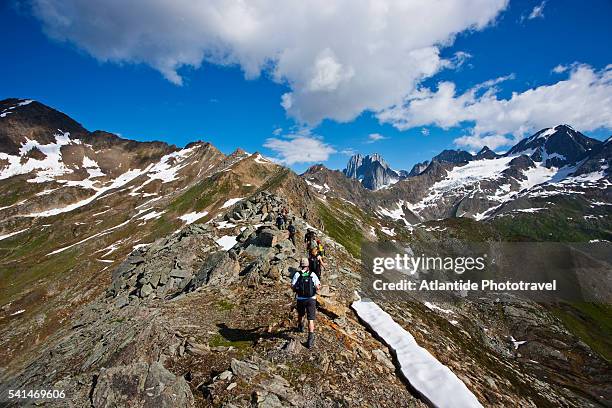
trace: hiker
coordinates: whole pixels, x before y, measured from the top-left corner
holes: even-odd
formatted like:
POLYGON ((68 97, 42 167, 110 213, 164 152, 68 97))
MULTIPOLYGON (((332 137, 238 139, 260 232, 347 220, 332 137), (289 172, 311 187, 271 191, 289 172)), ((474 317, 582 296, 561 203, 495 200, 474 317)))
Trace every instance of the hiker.
POLYGON ((323 260, 316 247, 310 250, 308 259, 309 265, 309 270, 315 273, 319 279, 321 279, 322 269, 326 266, 323 260))
POLYGON ((280 214, 279 214, 276 219, 276 225, 279 230, 283 230, 284 228, 284 221, 285 223, 283 216, 280 214))
POLYGON ((294 225, 292 220, 289 220, 288 226, 287 228, 289 235, 289 240, 293 243, 294 247, 296 245, 295 241, 296 229, 294 225))
POLYGON ((315 272, 309 270, 309 260, 303 257, 300 262, 300 270, 295 273, 292 279, 291 285, 296 295, 298 318, 297 330, 302 333, 304 329, 303 322, 303 318, 305 313, 308 321, 308 332, 307 347, 310 348, 314 345, 314 337, 316 310, 316 293, 320 288, 320 281, 315 272))
POLYGON ((305 235, 305 241, 308 253, 313 246, 313 243, 315 239, 315 234, 313 230, 309 228, 308 227, 307 232, 305 235))
POLYGON ((321 241, 320 240, 316 240, 318 252, 321 257, 325 257, 325 249, 321 241))

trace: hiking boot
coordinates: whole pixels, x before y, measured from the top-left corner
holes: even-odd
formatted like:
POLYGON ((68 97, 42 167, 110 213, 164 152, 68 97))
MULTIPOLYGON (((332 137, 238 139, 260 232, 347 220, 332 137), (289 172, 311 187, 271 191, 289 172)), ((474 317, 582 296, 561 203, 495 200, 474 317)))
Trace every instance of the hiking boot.
POLYGON ((301 333, 304 332, 304 327, 303 323, 299 323, 297 327, 297 331, 301 333))
POLYGON ((315 338, 315 334, 312 332, 311 331, 308 335, 307 344, 307 348, 311 349, 314 345, 315 338))

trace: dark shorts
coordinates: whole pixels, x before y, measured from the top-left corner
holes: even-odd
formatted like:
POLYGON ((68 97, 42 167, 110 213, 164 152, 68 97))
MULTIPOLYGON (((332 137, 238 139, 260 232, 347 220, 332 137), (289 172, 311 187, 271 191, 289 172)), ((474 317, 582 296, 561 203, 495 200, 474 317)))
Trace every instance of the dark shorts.
POLYGON ((308 320, 315 320, 316 314, 316 299, 308 299, 306 300, 297 300, 297 306, 298 316, 302 316, 306 314, 308 320))

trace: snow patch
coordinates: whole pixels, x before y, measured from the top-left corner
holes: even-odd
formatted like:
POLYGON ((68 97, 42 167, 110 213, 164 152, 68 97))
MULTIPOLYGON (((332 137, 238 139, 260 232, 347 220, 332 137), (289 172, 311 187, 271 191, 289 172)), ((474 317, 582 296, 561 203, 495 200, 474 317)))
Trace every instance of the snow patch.
POLYGON ((374 302, 360 300, 353 303, 352 307, 358 315, 395 353, 402 373, 414 388, 436 407, 443 408, 482 407, 477 398, 455 374, 446 366, 441 363, 425 349, 418 345, 414 337, 394 320, 374 302))
POLYGON ((91 196, 85 199, 69 205, 44 211, 37 213, 33 213, 22 215, 24 217, 45 217, 57 215, 62 213, 69 212, 86 205, 92 202, 108 191, 119 188, 127 184, 144 172, 139 169, 134 170, 129 170, 121 175, 109 185, 99 189, 91 196))
POLYGON ((454 312, 453 311, 449 309, 445 309, 438 306, 433 303, 427 301, 423 303, 425 304, 424 305, 431 310, 435 311, 436 310, 446 314, 454 314, 454 312))
POLYGON ((0 241, 16 235, 21 233, 29 229, 27 228, 20 230, 10 233, 4 235, 0 235, 0 241))
POLYGON ((217 245, 218 244, 226 251, 230 249, 237 243, 236 236, 228 236, 226 235, 216 240, 217 245))
POLYGON ((513 336, 510 336, 510 339, 513 344, 515 350, 517 350, 519 347, 520 346, 526 343, 528 341, 519 341, 515 340, 513 336))
POLYGON ((14 316, 22 314, 27 310, 23 309, 20 309, 22 310, 19 310, 15 312, 10 314, 10 316, 14 316))
POLYGON ((185 222, 187 223, 185 224, 190 224, 203 217, 207 215, 208 214, 207 210, 202 212, 191 212, 183 215, 179 217, 179 219, 185 222))
POLYGON ((227 229, 236 227, 236 225, 230 222, 226 221, 222 221, 217 224, 217 228, 220 229, 227 229))
POLYGON ((385 226, 381 227, 381 231, 387 235, 392 236, 396 236, 394 229, 390 229, 387 227, 383 227, 385 226))
POLYGON ((238 202, 244 199, 244 197, 238 197, 240 198, 235 198, 229 199, 223 204, 221 208, 227 208, 232 206, 238 202))
MULTIPOLYGON (((115 230, 124 226, 130 222, 128 219, 127 221, 96 234, 95 234, 73 244, 58 249, 47 254, 47 256, 53 255, 62 252, 75 246, 79 245, 88 241, 94 238, 108 234, 115 230)), ((114 246, 110 246, 114 248, 105 254, 101 257, 105 257, 116 249, 114 246)))
POLYGON ((9 165, 0 171, 0 179, 4 179, 18 175, 25 174, 37 170, 36 177, 27 181, 37 183, 52 181, 55 177, 74 172, 63 164, 61 151, 61 147, 71 144, 80 144, 80 141, 70 139, 70 132, 61 132, 54 135, 56 142, 47 144, 41 144, 37 141, 28 139, 22 144, 19 150, 19 155, 10 155, 6 153, 0 153, 0 160, 7 160, 9 165), (28 158, 25 163, 21 163, 22 159, 35 147, 46 156, 42 159, 28 158))
POLYGON ((264 157, 260 154, 257 154, 254 160, 256 163, 263 164, 272 164, 274 163, 270 160, 264 157))
POLYGON ((145 220, 149 220, 158 218, 166 212, 164 211, 162 211, 158 212, 154 210, 155 211, 149 212, 137 219, 145 220))

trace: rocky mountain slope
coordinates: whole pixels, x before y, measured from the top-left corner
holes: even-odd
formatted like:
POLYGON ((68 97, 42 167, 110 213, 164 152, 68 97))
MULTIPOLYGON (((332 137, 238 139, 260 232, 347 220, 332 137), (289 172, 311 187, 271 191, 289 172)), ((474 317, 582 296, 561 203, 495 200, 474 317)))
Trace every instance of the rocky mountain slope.
MULTIPOLYGON (((497 158, 487 152, 462 163, 434 160, 420 173, 373 192, 356 179, 318 165, 301 176, 260 156, 239 150, 226 156, 208 143, 197 142, 182 149, 162 143, 133 142, 101 131, 89 132, 67 116, 36 102, 12 99, 0 102, 0 354, 0 397, 9 389, 42 387, 66 390, 66 400, 45 401, 51 406, 431 406, 431 388, 412 380, 415 368, 405 364, 396 342, 387 338, 361 314, 356 292, 361 292, 361 244, 369 242, 393 242, 413 247, 450 238, 459 241, 547 240, 570 241, 610 240, 609 142, 590 142, 573 135, 586 150, 580 154, 562 153, 567 160, 561 169, 543 159, 562 152, 549 138, 565 137, 566 129, 548 133, 535 149, 497 158), (305 335, 295 332, 289 278, 305 249, 302 243, 305 228, 315 228, 327 249, 315 352, 304 349, 305 335), (286 207, 299 230, 296 247, 271 222, 286 207)), ((539 304, 503 294, 475 299, 456 296, 377 301, 377 305, 460 383, 470 399, 486 406, 606 406, 611 399, 609 306, 600 304, 539 304)))

